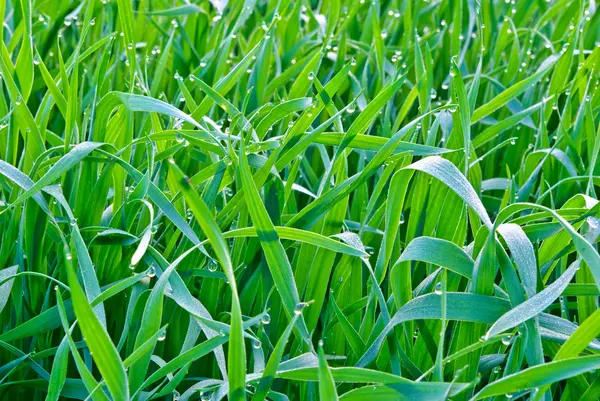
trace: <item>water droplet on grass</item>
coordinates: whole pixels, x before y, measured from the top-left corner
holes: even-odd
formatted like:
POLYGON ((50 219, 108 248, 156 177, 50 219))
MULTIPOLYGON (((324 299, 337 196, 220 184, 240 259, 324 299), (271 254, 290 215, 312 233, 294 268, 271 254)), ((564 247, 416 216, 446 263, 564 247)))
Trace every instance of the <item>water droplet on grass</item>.
POLYGON ((308 303, 306 302, 300 302, 295 305, 294 313, 299 316, 308 305, 308 303))

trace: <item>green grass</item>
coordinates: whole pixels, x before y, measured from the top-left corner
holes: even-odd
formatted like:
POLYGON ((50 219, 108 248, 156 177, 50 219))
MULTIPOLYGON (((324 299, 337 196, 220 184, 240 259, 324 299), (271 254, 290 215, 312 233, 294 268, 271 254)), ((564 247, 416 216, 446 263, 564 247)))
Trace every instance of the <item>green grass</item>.
POLYGON ((600 257, 597 246, 600 229, 600 162, 600 13, 590 0, 388 0, 202 0, 195 2, 168 0, 0 0, 0 117, 0 256, 0 400, 53 400, 328 400, 600 400, 600 257))

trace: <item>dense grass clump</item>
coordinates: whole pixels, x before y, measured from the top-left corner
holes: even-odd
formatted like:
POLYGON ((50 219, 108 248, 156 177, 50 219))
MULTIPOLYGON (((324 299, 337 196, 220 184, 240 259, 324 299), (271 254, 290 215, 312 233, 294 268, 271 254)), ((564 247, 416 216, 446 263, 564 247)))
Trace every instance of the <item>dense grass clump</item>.
POLYGON ((0 208, 0 399, 5 400, 293 400, 600 400, 600 256, 596 247, 600 231, 600 168, 600 13, 591 0, 198 0, 0 0, 0 208))

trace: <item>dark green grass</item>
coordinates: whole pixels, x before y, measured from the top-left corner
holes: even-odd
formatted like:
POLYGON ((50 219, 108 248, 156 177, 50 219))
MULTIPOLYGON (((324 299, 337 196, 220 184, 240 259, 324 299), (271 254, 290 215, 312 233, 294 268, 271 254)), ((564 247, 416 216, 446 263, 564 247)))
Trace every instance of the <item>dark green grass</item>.
POLYGON ((0 399, 165 400, 459 400, 477 399, 600 400, 600 311, 600 256, 597 250, 600 221, 598 159, 600 148, 600 13, 593 2, 568 0, 469 1, 219 0, 192 2, 159 0, 109 1, 0 0, 0 117, 0 399))

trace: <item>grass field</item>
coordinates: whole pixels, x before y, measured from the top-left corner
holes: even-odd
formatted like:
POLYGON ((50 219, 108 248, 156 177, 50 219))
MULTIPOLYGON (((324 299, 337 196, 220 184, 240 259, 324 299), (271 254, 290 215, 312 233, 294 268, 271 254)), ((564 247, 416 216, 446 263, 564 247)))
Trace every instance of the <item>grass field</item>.
POLYGON ((135 0, 0 0, 0 200, 0 400, 293 400, 532 400, 591 401, 600 399, 600 257, 597 246, 600 229, 600 161, 600 12, 590 0, 135 0))

